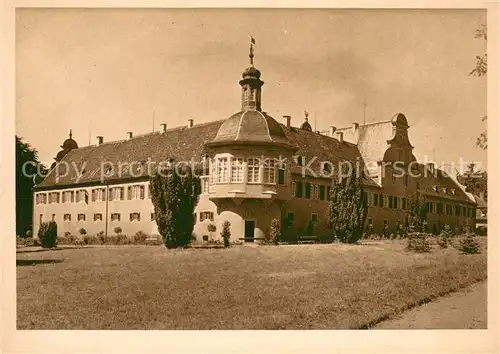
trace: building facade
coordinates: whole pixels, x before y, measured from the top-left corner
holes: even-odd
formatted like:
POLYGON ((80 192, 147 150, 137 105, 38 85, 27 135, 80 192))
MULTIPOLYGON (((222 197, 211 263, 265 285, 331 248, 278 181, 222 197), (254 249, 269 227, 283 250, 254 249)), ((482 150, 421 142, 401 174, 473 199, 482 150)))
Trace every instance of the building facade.
POLYGON ((268 233, 273 219, 290 226, 292 232, 301 235, 323 235, 328 233, 327 215, 330 190, 340 179, 343 166, 349 166, 361 173, 368 207, 366 226, 377 232, 394 232, 406 222, 407 199, 417 194, 429 202, 428 228, 438 233, 447 224, 453 228, 474 227, 476 204, 454 180, 433 166, 418 163, 413 155, 408 133, 409 125, 405 116, 400 112, 389 120, 337 129, 333 126, 326 132, 313 131, 308 121, 307 111, 299 127, 293 126, 291 116, 283 116, 281 124, 263 110, 261 73, 253 64, 253 50, 250 51, 250 67, 245 69, 239 82, 241 89, 241 110, 227 119, 201 124, 189 120, 187 126, 168 129, 163 123, 161 131, 134 137, 131 132, 122 141, 106 142, 99 136, 96 145, 80 147, 70 136, 64 143, 49 174, 34 190, 34 219, 33 231, 36 236, 41 222, 53 220, 57 222, 59 235, 69 232, 77 236, 82 228, 89 234, 113 234, 120 228, 122 233, 131 236, 139 231, 151 234, 158 234, 149 186, 149 176, 161 165, 190 162, 201 172, 202 190, 195 212, 196 222, 194 233, 196 240, 219 239, 223 221, 230 221, 232 241, 257 242, 268 233), (208 224, 215 224, 217 231, 212 233, 208 231, 208 224))

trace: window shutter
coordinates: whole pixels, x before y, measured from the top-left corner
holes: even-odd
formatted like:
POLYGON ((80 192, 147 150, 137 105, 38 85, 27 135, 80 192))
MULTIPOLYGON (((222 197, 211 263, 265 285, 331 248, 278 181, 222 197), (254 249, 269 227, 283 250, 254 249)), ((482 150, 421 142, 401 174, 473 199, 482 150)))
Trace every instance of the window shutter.
POLYGON ((142 185, 140 187, 140 199, 144 199, 145 195, 145 187, 146 186, 142 185))
POLYGON ((109 194, 108 197, 109 201, 112 201, 113 199, 114 190, 115 190, 114 188, 110 188, 109 190, 109 194))
POLYGON ((104 201, 106 200, 106 189, 103 188, 102 191, 102 195, 101 200, 104 201))
POLYGON ((96 191, 94 188, 92 191, 92 202, 95 202, 96 200, 96 191))
POLYGON ((132 188, 130 185, 128 188, 128 198, 126 199, 131 200, 132 198, 132 188))
POLYGON ((120 187, 120 200, 124 200, 124 196, 125 192, 124 187, 120 187))

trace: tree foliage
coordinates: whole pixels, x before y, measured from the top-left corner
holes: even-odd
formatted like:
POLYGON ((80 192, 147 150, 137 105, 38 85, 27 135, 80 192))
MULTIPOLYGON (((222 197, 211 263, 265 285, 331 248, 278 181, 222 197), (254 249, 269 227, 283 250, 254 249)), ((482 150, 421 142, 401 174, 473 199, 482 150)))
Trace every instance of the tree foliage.
POLYGON ((412 232, 416 231, 419 232, 426 232, 425 228, 428 210, 428 205, 425 199, 417 193, 410 197, 407 201, 407 218, 409 231, 412 232))
POLYGON ((189 166, 183 165, 176 168, 170 167, 152 176, 150 181, 151 199, 154 206, 155 217, 159 232, 162 237, 164 243, 167 248, 184 247, 190 243, 195 222, 194 213, 200 192, 200 182, 199 177, 195 176, 189 166))
MULTIPOLYGON (((487 75, 488 62, 487 53, 481 56, 477 55, 475 59, 476 59, 476 64, 474 68, 469 72, 469 75, 480 77, 487 75)), ((476 146, 477 146, 483 149, 487 149, 488 144, 487 137, 487 130, 484 130, 477 138, 476 142, 476 146)), ((487 26, 483 24, 479 26, 479 27, 476 31, 475 38, 479 39, 483 39, 487 42, 487 26)), ((484 123, 487 119, 487 116, 484 116, 481 118, 484 123)))
POLYGON ((225 248, 229 248, 230 246, 230 239, 231 235, 230 228, 230 222, 226 220, 226 221, 223 222, 222 227, 221 236, 223 239, 225 248))
POLYGON ((29 143, 24 142, 22 138, 15 136, 16 144, 16 231, 17 235, 24 236, 32 226, 33 204, 33 197, 32 193, 35 181, 36 179, 32 176, 37 176, 38 169, 42 174, 46 172, 46 168, 39 162, 37 150, 31 147, 29 143))
POLYGON ((38 236, 40 243, 43 248, 53 248, 57 246, 57 225, 55 221, 51 221, 49 222, 42 222, 39 228, 38 232, 38 236))
POLYGON ((355 243, 362 237, 363 229, 368 210, 364 196, 361 180, 355 173, 351 173, 350 177, 340 183, 336 184, 332 189, 330 197, 328 213, 328 224, 331 230, 333 237, 344 243, 355 243))

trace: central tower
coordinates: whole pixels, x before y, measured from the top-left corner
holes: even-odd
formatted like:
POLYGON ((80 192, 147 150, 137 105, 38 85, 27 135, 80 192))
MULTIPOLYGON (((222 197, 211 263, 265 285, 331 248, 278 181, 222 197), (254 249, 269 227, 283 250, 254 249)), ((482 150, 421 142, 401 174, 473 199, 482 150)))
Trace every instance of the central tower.
POLYGON ((249 54, 250 62, 250 67, 249 67, 243 71, 242 78, 239 82, 242 88, 241 105, 241 111, 247 111, 251 110, 256 111, 261 111, 261 88, 264 82, 260 80, 261 74, 259 70, 255 68, 253 64, 254 53, 254 47, 255 41, 252 36, 251 41, 249 54))

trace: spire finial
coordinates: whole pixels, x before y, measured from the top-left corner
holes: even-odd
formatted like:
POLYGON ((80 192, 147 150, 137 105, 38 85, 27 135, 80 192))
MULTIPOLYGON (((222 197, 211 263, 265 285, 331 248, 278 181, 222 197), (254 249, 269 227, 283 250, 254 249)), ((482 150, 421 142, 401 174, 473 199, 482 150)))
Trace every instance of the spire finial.
POLYGON ((304 112, 305 118, 306 123, 308 120, 309 112, 305 110, 304 112))
POLYGON ((250 51, 249 53, 250 63, 253 67, 254 50, 255 38, 254 40, 253 36, 249 36, 251 37, 250 51))
POLYGON ((69 138, 72 139, 72 131, 70 128, 69 134, 69 138))

